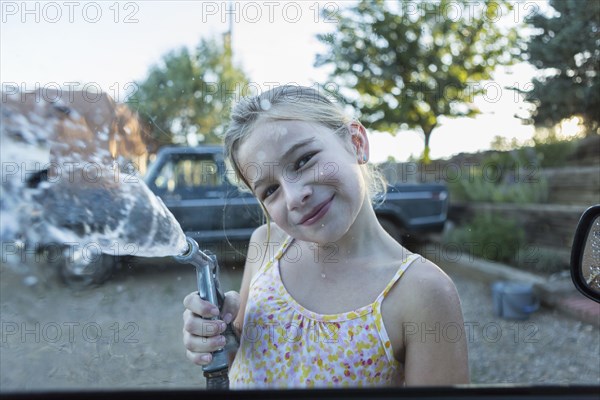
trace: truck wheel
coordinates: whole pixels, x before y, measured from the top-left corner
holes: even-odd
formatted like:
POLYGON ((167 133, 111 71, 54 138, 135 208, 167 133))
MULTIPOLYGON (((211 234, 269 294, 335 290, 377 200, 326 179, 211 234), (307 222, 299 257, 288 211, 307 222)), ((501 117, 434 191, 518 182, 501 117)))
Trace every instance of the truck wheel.
POLYGON ((402 231, 398 226, 397 228, 396 224, 391 221, 387 219, 380 219, 379 221, 381 225, 387 233, 399 243, 404 245, 404 240, 402 231))
POLYGON ((82 288, 96 285, 100 285, 107 281, 112 275, 116 269, 117 265, 117 258, 107 254, 98 254, 90 259, 71 254, 67 248, 63 253, 64 256, 62 261, 59 265, 59 274, 62 280, 67 286, 75 288, 82 288))

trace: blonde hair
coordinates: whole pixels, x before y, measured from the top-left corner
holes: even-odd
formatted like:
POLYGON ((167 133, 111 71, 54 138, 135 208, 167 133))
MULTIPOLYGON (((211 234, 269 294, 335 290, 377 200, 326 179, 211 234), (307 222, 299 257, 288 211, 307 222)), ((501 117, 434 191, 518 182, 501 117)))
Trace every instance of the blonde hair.
MULTIPOLYGON (((236 159, 236 153, 239 147, 259 122, 274 121, 288 121, 292 120, 317 123, 331 129, 331 131, 344 139, 350 136, 349 124, 353 121, 338 104, 331 101, 319 90, 307 87, 291 85, 285 85, 273 88, 258 95, 244 98, 233 108, 229 125, 224 137, 225 155, 233 168, 238 182, 243 182, 247 190, 250 190, 250 186, 242 174, 236 159)), ((382 174, 374 165, 366 163, 361 165, 362 174, 367 184, 369 196, 375 204, 383 199, 387 186, 382 174)))

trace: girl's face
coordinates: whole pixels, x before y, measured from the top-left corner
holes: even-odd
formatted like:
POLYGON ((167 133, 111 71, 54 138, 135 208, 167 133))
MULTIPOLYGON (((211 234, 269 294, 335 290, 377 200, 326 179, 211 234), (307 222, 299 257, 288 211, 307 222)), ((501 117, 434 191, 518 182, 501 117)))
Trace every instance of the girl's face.
POLYGON ((271 219, 282 229, 296 239, 319 243, 335 242, 347 233, 363 206, 368 202, 367 189, 359 164, 368 154, 368 142, 364 128, 358 124, 350 124, 351 136, 342 139, 330 129, 320 124, 297 121, 266 121, 258 124, 240 146, 237 152, 237 162, 242 173, 258 200, 262 202, 271 219))

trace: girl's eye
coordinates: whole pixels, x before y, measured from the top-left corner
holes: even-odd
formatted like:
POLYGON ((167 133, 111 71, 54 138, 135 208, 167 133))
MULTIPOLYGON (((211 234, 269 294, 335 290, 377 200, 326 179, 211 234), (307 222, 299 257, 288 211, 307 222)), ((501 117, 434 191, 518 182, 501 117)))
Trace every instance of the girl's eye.
POLYGON ((268 187, 267 187, 263 193, 262 194, 262 198, 263 200, 269 197, 270 196, 277 190, 278 186, 277 185, 273 185, 268 187))
POLYGON ((315 153, 310 153, 303 156, 297 161, 296 165, 296 169, 299 169, 303 167, 314 157, 315 153))

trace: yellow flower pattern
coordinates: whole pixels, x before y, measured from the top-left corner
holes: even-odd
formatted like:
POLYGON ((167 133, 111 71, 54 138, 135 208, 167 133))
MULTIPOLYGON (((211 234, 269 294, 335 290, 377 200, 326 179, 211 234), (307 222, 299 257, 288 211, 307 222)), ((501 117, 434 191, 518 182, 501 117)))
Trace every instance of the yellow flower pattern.
POLYGON ((291 242, 289 237, 274 257, 259 270, 251 283, 240 346, 230 371, 230 388, 235 389, 273 388, 351 387, 399 385, 403 383, 403 366, 394 358, 389 339, 382 320, 381 305, 384 298, 409 265, 420 256, 412 255, 402 264, 392 280, 373 303, 347 313, 323 315, 307 310, 294 300, 284 287, 279 274, 279 260, 291 242))

